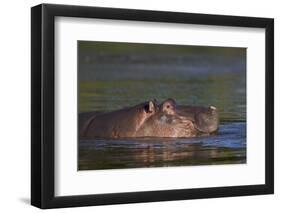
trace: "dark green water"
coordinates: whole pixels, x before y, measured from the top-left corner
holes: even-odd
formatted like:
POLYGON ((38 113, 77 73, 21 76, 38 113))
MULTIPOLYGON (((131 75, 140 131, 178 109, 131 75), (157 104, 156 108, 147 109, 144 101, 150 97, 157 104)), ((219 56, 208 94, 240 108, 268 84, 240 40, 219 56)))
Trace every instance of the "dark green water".
POLYGON ((182 105, 189 105, 216 106, 219 110, 221 123, 218 135, 213 136, 184 139, 147 138, 127 140, 97 140, 79 141, 79 170, 127 168, 196 165, 246 163, 246 49, 242 48, 192 47, 184 46, 148 45, 112 43, 80 42, 78 74, 79 80, 79 112, 103 110, 108 111, 134 105, 152 99, 156 99, 160 102, 168 98, 172 98, 182 105))

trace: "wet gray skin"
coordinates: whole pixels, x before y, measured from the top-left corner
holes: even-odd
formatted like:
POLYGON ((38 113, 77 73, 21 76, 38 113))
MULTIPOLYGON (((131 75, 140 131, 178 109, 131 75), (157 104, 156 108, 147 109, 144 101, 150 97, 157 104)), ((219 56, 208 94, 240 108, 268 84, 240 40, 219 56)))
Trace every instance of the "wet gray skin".
POLYGON ((154 137, 192 137, 202 135, 209 135, 217 132, 219 124, 219 119, 217 109, 213 106, 208 107, 194 106, 177 106, 176 102, 172 99, 166 99, 159 107, 159 109, 155 115, 149 118, 144 124, 139 131, 143 135, 154 137))
POLYGON ((205 133, 213 133, 217 131, 219 126, 219 116, 216 107, 212 106, 207 107, 195 106, 178 106, 177 109, 178 114, 181 115, 185 116, 186 118, 191 120, 194 124, 195 128, 200 132, 205 133))
POLYGON ((194 126, 193 122, 182 114, 178 114, 176 108, 176 102, 172 99, 168 99, 161 103, 158 109, 155 114, 146 120, 146 121, 137 132, 136 135, 139 137, 193 137, 197 135, 197 131, 194 126))
POLYGON ((118 110, 110 112, 100 113, 83 113, 80 120, 80 116, 79 114, 80 137, 85 139, 98 138, 122 138, 135 137, 138 130, 144 123, 147 119, 155 114, 158 108, 156 104, 152 101, 148 101, 137 105, 132 107, 128 107, 118 110), (86 117, 90 117, 87 119, 86 117))
POLYGON ((135 106, 105 113, 100 112, 82 113, 79 115, 79 119, 80 139, 106 138, 120 138, 143 137, 193 137, 201 135, 208 135, 218 131, 219 121, 216 107, 177 106, 176 102, 172 99, 167 99, 158 106, 156 101, 148 101, 135 106))

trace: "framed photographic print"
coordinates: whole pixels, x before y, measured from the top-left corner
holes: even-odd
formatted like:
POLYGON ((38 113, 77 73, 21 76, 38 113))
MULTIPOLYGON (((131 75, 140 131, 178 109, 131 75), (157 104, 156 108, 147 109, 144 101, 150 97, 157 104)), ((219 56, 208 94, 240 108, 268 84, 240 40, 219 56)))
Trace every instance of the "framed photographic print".
POLYGON ((31 192, 31 204, 41 208, 51 208, 143 202, 266 194, 273 193, 274 187, 274 20, 269 18, 246 17, 108 8, 43 4, 31 8, 32 89, 31 192))

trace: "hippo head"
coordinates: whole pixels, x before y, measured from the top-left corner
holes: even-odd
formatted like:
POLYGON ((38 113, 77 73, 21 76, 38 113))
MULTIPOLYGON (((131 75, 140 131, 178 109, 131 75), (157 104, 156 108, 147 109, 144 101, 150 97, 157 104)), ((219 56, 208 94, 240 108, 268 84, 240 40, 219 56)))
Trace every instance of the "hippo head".
POLYGON ((175 124, 178 122, 183 122, 192 121, 194 126, 194 127, 198 133, 206 133, 208 134, 216 132, 218 130, 219 122, 218 113, 216 107, 212 106, 208 107, 194 106, 187 106, 177 105, 175 101, 176 100, 174 100, 170 98, 161 103, 159 107, 159 112, 166 115, 170 118, 169 121, 172 120, 175 124))

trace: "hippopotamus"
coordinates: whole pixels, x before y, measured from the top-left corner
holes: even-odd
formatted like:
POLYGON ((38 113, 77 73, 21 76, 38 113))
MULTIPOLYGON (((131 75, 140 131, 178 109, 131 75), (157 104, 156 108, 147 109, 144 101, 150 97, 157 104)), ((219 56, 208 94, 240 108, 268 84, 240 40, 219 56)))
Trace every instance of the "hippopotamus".
MULTIPOLYGON (((86 120, 81 129, 80 134, 82 137, 93 138, 97 137, 106 138, 119 138, 132 137, 136 137, 136 133, 138 130, 144 123, 148 118, 156 113, 157 109, 156 103, 152 101, 148 101, 131 107, 127 107, 122 109, 110 112, 102 113, 92 113, 89 119, 86 120)), ((83 117, 87 117, 84 113, 83 117)))
POLYGON ((158 105, 155 100, 147 101, 131 107, 128 107, 114 111, 108 112, 97 112, 79 113, 79 129, 80 139, 109 138, 121 138, 144 137, 169 137, 176 138, 176 137, 185 138, 206 135, 210 135, 216 133, 218 129, 219 123, 218 113, 216 107, 212 106, 207 107, 197 106, 191 106, 177 105, 174 99, 169 98, 158 105))

